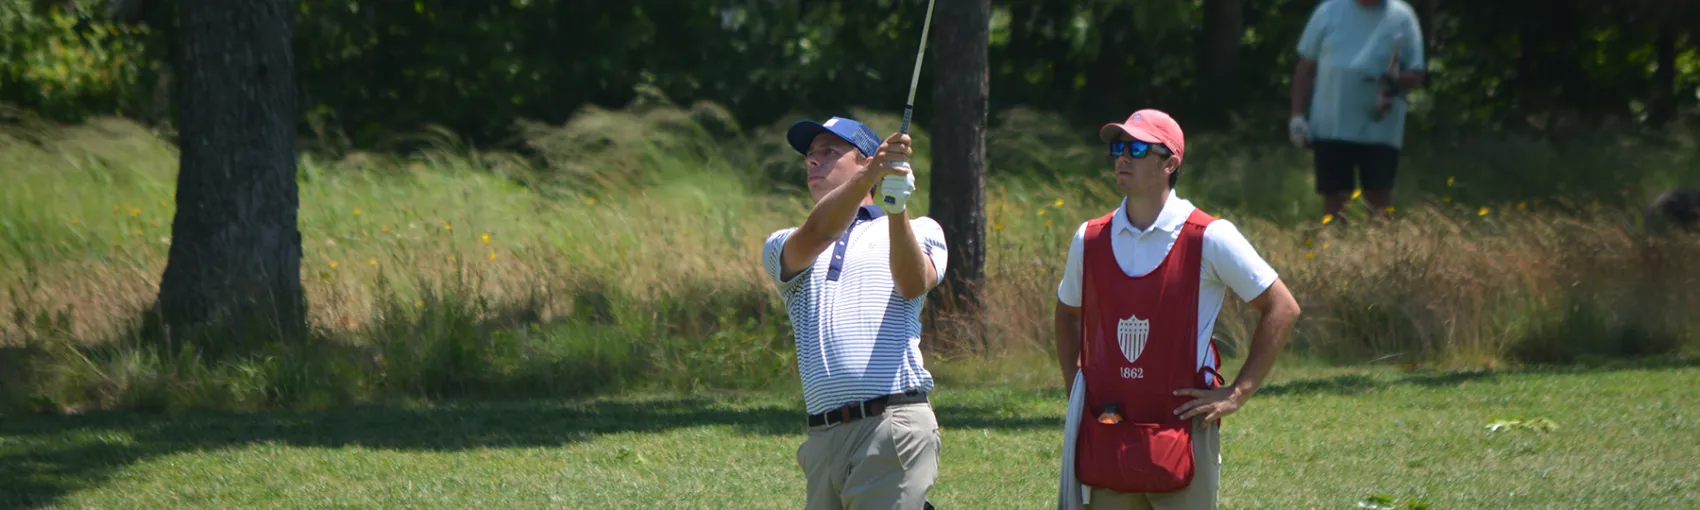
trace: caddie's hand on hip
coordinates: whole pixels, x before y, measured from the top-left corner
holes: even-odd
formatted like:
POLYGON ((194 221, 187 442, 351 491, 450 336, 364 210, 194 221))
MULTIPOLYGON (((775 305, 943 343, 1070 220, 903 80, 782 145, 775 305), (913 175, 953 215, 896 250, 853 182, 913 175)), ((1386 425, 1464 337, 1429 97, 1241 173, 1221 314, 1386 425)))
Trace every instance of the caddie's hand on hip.
POLYGON ((1242 399, 1233 386, 1225 386, 1212 389, 1183 388, 1173 393, 1178 396, 1190 396, 1195 398, 1173 411, 1183 419, 1190 419, 1203 415, 1205 422, 1214 422, 1238 410, 1242 403, 1242 399))

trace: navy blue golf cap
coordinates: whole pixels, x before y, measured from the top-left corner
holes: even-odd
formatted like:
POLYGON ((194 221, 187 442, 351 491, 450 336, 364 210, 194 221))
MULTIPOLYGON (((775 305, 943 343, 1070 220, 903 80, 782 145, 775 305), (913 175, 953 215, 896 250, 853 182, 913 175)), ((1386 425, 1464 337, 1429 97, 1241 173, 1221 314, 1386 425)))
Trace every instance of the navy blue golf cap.
POLYGON ((824 132, 832 133, 854 145, 863 155, 871 157, 876 153, 880 145, 881 141, 877 134, 869 127, 862 123, 852 119, 834 116, 823 124, 808 120, 799 121, 791 126, 787 134, 787 140, 791 146, 801 154, 807 155, 809 147, 815 137, 824 132))

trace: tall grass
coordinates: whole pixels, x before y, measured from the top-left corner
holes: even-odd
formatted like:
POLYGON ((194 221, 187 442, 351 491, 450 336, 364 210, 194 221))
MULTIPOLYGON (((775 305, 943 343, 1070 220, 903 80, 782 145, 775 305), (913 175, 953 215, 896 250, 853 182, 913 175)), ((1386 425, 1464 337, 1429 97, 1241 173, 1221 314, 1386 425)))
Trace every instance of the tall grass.
MULTIPOLYGON (((442 132, 426 137, 435 148, 407 155, 360 153, 302 158, 303 273, 314 330, 310 341, 215 364, 187 347, 164 348, 137 341, 134 328, 154 297, 169 245, 176 154, 169 146, 133 124, 111 119, 0 134, 1 195, 0 312, 0 409, 131 408, 155 409, 317 407, 396 398, 557 395, 632 389, 792 388, 796 385, 789 323, 758 261, 761 242, 772 231, 799 223, 809 208, 798 157, 783 144, 784 123, 743 129, 712 104, 682 108, 650 100, 624 111, 588 110, 565 126, 520 125, 527 156, 472 150, 442 132)), ((1306 312, 1294 336, 1293 350, 1346 363, 1370 360, 1451 364, 1575 361, 1592 356, 1657 355, 1700 346, 1700 242, 1649 239, 1639 235, 1632 204, 1660 185, 1695 180, 1691 145, 1613 139, 1585 150, 1513 141, 1415 142, 1404 163, 1398 218, 1387 225, 1323 225, 1315 216, 1306 155, 1281 145, 1246 143, 1246 133, 1193 133, 1179 192, 1239 226, 1294 290, 1306 312), (1634 162, 1613 176, 1559 159, 1634 162), (1539 185, 1508 184, 1502 176, 1542 176, 1539 185)), ((1114 208, 1117 201, 1097 149, 1051 116, 1017 109, 1000 115, 992 132, 985 326, 982 336, 931 335, 925 345, 938 357, 1004 358, 1045 355, 1051 346, 1051 308, 1069 240, 1079 223, 1114 208)), ((1216 335, 1228 353, 1243 352, 1257 319, 1249 307, 1231 298, 1216 335)), ((857 112, 884 134, 898 125, 894 114, 857 112)), ((924 162, 925 131, 915 133, 924 162)), ((926 212, 925 192, 913 207, 926 212)))

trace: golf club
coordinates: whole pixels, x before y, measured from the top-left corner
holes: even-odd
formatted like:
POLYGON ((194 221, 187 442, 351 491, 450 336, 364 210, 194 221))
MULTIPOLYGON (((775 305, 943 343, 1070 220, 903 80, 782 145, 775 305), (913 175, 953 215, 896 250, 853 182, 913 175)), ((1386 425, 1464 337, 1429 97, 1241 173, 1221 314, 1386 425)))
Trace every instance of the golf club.
POLYGON ((924 18, 923 30, 914 68, 901 126, 900 132, 907 135, 912 116, 917 88, 929 32, 934 0, 929 0, 928 9, 924 18))
MULTIPOLYGON (((935 0, 929 0, 926 14, 924 19, 922 34, 900 128, 900 133, 908 134, 913 112, 916 92, 925 52, 933 9, 935 0)), ((913 167, 906 161, 898 164, 911 170, 911 174, 907 177, 887 176, 882 187, 883 200, 887 204, 896 204, 896 198, 890 194, 893 189, 904 189, 913 190, 913 167)))

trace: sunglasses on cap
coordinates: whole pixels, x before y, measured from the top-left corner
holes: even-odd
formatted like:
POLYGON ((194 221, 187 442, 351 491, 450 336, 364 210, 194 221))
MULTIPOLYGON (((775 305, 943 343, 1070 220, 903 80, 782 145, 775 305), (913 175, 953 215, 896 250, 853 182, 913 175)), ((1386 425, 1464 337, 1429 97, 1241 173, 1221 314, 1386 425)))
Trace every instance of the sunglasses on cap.
MULTIPOLYGON (((1153 144, 1141 141, 1134 140, 1132 141, 1115 141, 1110 143, 1110 155, 1114 158, 1119 158, 1126 154, 1135 159, 1142 159, 1152 152, 1154 148, 1161 147, 1157 144, 1153 144)), ((1168 157, 1169 154, 1166 147, 1157 152, 1159 156, 1168 157)))

